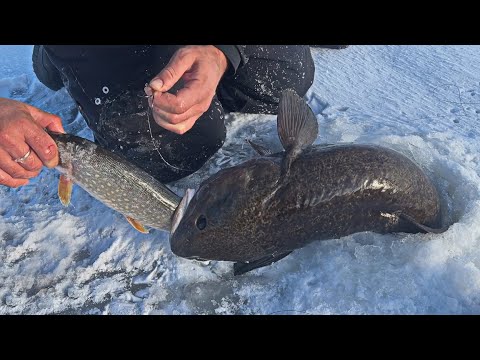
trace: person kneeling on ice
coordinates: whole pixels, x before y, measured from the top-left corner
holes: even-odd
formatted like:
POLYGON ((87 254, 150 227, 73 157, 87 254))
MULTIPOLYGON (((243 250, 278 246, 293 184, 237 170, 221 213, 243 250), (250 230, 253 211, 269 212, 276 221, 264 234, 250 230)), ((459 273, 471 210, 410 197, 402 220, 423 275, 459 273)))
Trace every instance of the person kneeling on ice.
MULTIPOLYGON (((124 157, 163 183, 171 182, 187 176, 199 169, 223 145, 226 135, 224 112, 276 114, 281 91, 292 88, 303 97, 312 84, 314 76, 314 65, 309 46, 269 45, 227 45, 185 46, 173 45, 151 46, 128 46, 38 45, 33 48, 33 69, 39 80, 53 91, 66 87, 92 131, 96 142, 105 148, 124 157)), ((37 176, 42 166, 55 167, 58 163, 58 150, 54 141, 44 130, 64 132, 60 118, 24 103, 0 97, 0 185, 15 187, 27 184, 30 178, 37 176)))

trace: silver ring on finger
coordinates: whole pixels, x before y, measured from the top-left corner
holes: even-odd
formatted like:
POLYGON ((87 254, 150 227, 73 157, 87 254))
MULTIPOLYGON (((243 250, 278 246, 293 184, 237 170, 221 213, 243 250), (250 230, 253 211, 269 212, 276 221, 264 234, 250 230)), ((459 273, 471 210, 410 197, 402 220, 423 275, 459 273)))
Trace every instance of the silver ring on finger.
POLYGON ((23 156, 19 158, 13 160, 17 163, 24 163, 30 155, 31 153, 31 149, 29 148, 28 152, 23 156))

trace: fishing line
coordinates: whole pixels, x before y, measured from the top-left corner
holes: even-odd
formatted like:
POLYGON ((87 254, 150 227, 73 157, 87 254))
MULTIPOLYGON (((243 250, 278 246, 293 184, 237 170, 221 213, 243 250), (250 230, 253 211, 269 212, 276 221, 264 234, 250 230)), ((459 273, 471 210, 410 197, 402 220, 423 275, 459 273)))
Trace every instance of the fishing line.
MULTIPOLYGON (((149 112, 147 109, 147 122, 149 130, 149 133, 153 144, 156 151, 159 155, 163 162, 172 168, 177 170, 184 171, 194 171, 191 169, 179 168, 169 163, 163 156, 160 152, 158 147, 152 134, 152 131, 150 121, 149 112)), ((153 105, 154 93, 152 95, 148 95, 142 96, 144 95, 139 95, 140 97, 144 97, 152 100, 152 105, 149 104, 149 107, 153 109, 153 105)))

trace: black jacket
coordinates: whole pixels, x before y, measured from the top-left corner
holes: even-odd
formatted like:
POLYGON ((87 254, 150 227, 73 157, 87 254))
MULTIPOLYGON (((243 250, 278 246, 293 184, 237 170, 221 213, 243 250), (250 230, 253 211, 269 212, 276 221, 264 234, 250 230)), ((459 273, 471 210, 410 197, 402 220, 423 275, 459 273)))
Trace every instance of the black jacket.
MULTIPOLYGON (((103 127, 112 123, 111 119, 136 111, 137 104, 136 100, 145 95, 143 91, 145 85, 165 67, 173 55, 181 46, 176 45, 39 45, 34 47, 33 58, 33 68, 39 80, 49 88, 57 90, 65 86, 89 125, 99 140, 105 132, 103 127), (123 102, 122 98, 128 98, 135 101, 123 102)), ((226 56, 230 65, 226 74, 226 78, 233 76, 239 68, 247 62, 243 45, 216 45, 226 56)), ((128 123, 122 125, 128 130, 128 123)))

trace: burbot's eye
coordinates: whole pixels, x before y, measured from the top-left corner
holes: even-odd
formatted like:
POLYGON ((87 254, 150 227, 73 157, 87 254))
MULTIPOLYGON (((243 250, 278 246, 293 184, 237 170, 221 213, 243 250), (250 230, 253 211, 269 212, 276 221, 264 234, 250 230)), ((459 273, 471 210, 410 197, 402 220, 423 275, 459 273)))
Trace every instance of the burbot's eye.
POLYGON ((204 230, 206 228, 207 224, 207 220, 205 216, 204 215, 200 215, 196 221, 196 225, 199 230, 204 230))

